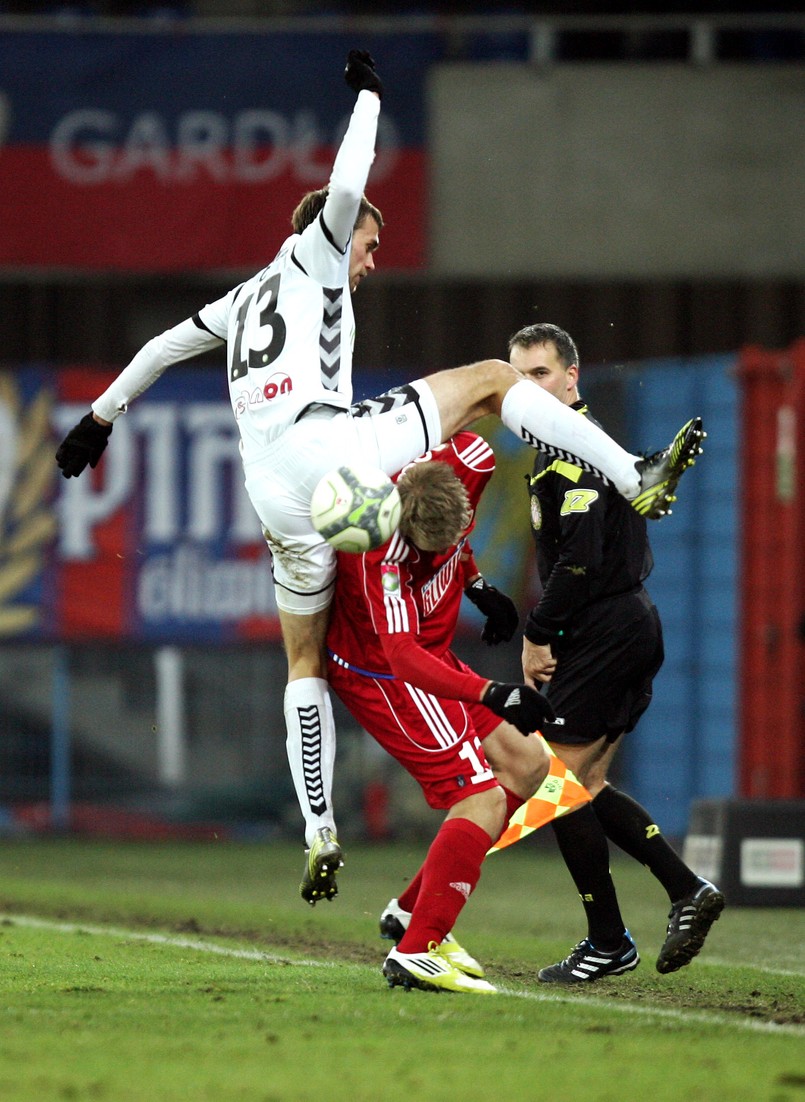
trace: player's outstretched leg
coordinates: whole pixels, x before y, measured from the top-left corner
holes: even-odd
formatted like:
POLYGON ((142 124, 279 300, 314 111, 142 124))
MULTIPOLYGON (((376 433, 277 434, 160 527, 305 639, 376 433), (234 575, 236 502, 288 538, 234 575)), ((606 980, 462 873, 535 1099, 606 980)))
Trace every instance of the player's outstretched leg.
POLYGON ((590 982, 609 976, 620 975, 637 967, 640 959, 635 945, 627 929, 620 947, 612 952, 604 952, 596 949, 589 939, 585 939, 578 943, 563 961, 540 970, 538 976, 539 982, 569 985, 590 982))
POLYGON ((637 466, 641 482, 640 492, 632 502, 633 507, 647 519, 659 519, 671 513, 670 505, 676 500, 676 488, 683 473, 695 463, 696 456, 702 453, 702 442, 706 436, 701 418, 697 417, 687 422, 677 433, 672 441, 665 449, 638 461, 637 466))
POLYGON ((608 436, 601 428, 522 376, 509 364, 499 360, 486 360, 436 373, 409 385, 417 394, 431 432, 440 431, 442 442, 483 415, 496 414, 515 435, 533 448, 591 471, 613 485, 648 519, 658 519, 668 513, 679 478, 700 452, 704 434, 700 418, 694 418, 681 429, 668 447, 653 455, 642 458, 629 453, 608 436))
POLYGON ((669 916, 666 938, 656 962, 656 970, 662 974, 669 974, 688 964, 700 951, 712 925, 719 917, 725 905, 724 896, 715 886, 701 877, 696 891, 673 904, 669 916))
MULTIPOLYGON (((444 937, 440 947, 442 956, 467 975, 482 979, 485 974, 483 966, 462 947, 451 932, 444 937)), ((387 905, 380 917, 379 924, 381 937, 399 944, 409 924, 412 915, 400 906, 398 900, 394 898, 387 905)))

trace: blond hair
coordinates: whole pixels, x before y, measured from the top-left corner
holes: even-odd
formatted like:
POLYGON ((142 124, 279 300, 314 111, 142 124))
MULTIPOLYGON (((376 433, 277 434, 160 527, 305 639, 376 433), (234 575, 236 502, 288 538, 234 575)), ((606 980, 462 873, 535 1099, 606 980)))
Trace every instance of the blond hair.
POLYGON ((397 484, 401 501, 399 531, 403 537, 421 549, 428 551, 444 550, 457 542, 472 522, 472 507, 465 487, 448 464, 437 461, 424 461, 411 464, 400 477, 397 484))

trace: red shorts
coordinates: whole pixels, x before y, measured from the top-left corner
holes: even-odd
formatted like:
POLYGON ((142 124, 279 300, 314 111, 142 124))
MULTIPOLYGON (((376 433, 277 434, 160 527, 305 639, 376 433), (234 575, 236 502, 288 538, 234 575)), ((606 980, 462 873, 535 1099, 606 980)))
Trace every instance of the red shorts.
MULTIPOLYGON (((374 678, 356 673, 330 660, 328 668, 328 683, 359 724, 405 768, 421 786, 427 802, 433 809, 448 809, 471 794, 494 788, 497 782, 486 759, 481 742, 502 721, 481 703, 463 703, 457 700, 438 698, 400 680, 374 678)), ((462 671, 470 669, 448 651, 442 659, 462 671)))

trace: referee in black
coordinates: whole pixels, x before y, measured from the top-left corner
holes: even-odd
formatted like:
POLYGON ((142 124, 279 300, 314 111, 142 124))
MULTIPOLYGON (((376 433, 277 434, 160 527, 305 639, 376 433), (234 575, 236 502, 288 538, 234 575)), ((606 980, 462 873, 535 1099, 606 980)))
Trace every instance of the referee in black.
MULTIPOLYGON (((646 809, 607 782, 607 771, 623 735, 632 731, 651 701, 652 683, 664 658, 661 622, 644 584, 654 564, 644 520, 617 492, 579 466, 538 453, 528 488, 542 597, 527 617, 522 662, 526 683, 543 686, 559 720, 543 730, 554 751, 590 790, 594 801, 552 823, 562 854, 581 897, 588 923, 587 934, 564 960, 538 972, 543 983, 576 984, 629 972, 639 964, 638 951, 623 921, 609 867, 609 839, 650 870, 666 890, 671 904, 666 937, 655 966, 660 973, 672 973, 693 960, 724 906, 724 897, 713 884, 696 875, 678 856, 646 809)), ((578 392, 579 358, 575 343, 565 331, 553 324, 535 324, 519 330, 509 341, 509 360, 522 374, 593 421, 578 392)))

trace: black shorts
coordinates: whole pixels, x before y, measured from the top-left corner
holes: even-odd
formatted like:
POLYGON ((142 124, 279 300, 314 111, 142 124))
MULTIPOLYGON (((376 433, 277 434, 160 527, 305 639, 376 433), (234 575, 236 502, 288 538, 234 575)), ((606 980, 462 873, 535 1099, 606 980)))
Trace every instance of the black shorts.
POLYGON ((610 740, 633 729, 651 701, 653 679, 661 667, 664 657, 662 630, 658 613, 644 589, 596 603, 585 611, 574 626, 571 636, 557 648, 557 667, 546 692, 557 716, 565 720, 563 724, 546 724, 542 732, 547 740, 570 745, 589 744, 606 735, 610 740))

